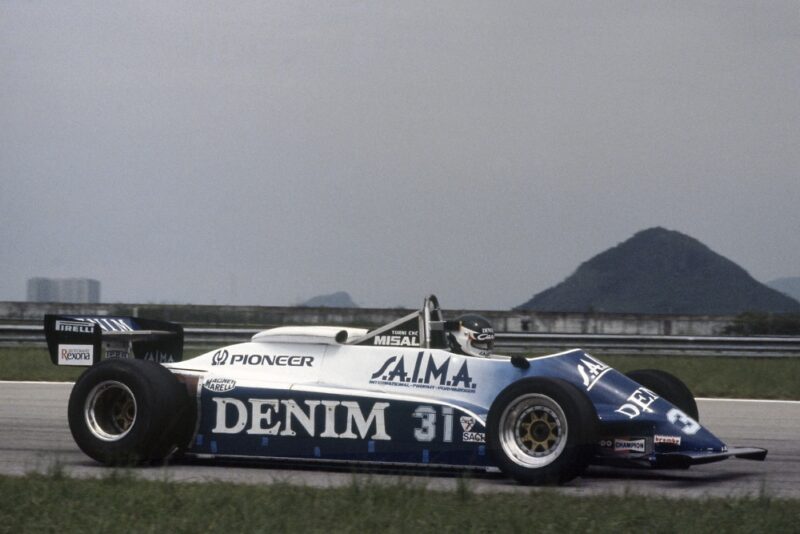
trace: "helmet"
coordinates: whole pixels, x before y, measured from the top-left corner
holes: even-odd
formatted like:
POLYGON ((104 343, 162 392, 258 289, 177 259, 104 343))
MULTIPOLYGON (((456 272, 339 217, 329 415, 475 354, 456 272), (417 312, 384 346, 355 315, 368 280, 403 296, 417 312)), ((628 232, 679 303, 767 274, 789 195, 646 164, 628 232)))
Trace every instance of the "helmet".
POLYGON ((492 351, 495 337, 493 328, 488 320, 478 315, 470 314, 461 316, 454 322, 457 326, 450 334, 450 339, 455 349, 467 355, 482 357, 489 357, 492 351))

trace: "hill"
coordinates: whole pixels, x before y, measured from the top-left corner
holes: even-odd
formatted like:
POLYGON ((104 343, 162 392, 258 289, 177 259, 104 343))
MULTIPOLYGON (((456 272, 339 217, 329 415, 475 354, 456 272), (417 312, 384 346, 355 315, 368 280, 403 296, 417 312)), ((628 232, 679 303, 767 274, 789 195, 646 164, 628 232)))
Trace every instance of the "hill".
POLYGON ((635 313, 710 315, 734 315, 746 312, 800 312, 799 302, 755 280, 743 269, 731 261, 714 252, 697 240, 684 234, 658 227, 641 231, 626 241, 586 261, 570 276, 559 284, 539 293, 516 309, 537 311, 635 313))
POLYGON ((302 307, 326 307, 349 308, 358 308, 359 306, 353 302, 350 296, 347 292, 343 292, 339 291, 331 294, 316 296, 299 305, 302 307))
POLYGON ((800 277, 788 277, 786 278, 780 278, 767 283, 768 286, 797 300, 800 300, 800 277))

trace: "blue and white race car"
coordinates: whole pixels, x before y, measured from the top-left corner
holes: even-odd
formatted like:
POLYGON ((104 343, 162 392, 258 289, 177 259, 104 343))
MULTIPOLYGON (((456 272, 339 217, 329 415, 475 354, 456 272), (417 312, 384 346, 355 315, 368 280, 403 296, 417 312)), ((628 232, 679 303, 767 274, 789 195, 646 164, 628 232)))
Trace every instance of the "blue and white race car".
POLYGON ((494 333, 484 318, 472 315, 446 321, 435 297, 430 296, 421 309, 377 329, 308 326, 275 328, 255 334, 249 342, 222 347, 188 360, 182 361, 183 329, 177 324, 130 317, 46 316, 45 329, 51 358, 55 364, 90 366, 76 382, 69 399, 69 425, 77 445, 91 458, 110 465, 163 461, 175 454, 196 458, 259 459, 402 466, 433 466, 500 471, 525 484, 560 484, 579 476, 590 463, 682 468, 732 457, 764 460, 767 450, 755 448, 730 448, 698 423, 697 407, 690 390, 676 377, 657 370, 641 370, 624 375, 579 349, 533 358, 491 355, 494 333))

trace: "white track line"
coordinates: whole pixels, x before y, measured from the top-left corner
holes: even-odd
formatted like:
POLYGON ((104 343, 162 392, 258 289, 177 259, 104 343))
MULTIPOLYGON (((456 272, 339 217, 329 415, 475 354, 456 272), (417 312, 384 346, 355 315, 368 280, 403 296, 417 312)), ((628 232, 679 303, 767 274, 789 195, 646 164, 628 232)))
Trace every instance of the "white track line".
POLYGON ((742 399, 720 398, 708 398, 698 397, 694 400, 701 401, 728 402, 748 402, 771 403, 779 403, 800 404, 800 401, 796 400, 787 400, 765 399, 742 399))
POLYGON ((0 380, 0 384, 14 384, 45 385, 70 385, 70 386, 74 385, 74 382, 52 381, 10 381, 0 380))

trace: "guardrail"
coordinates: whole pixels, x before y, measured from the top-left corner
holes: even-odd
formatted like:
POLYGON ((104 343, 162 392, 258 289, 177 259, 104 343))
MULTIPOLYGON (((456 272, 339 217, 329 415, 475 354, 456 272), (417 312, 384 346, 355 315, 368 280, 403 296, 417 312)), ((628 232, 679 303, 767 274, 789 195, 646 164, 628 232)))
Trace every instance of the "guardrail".
MULTIPOLYGON (((497 333, 495 345, 499 353, 532 353, 541 354, 578 347, 591 352, 636 355, 679 354, 695 356, 774 357, 800 357, 800 337, 736 337, 608 335, 575 334, 513 333, 497 333)), ((208 328, 186 327, 184 331, 185 346, 191 347, 214 346, 245 341, 261 329, 235 328, 208 328)), ((42 325, 0 325, 0 345, 36 344, 41 346, 45 343, 42 325)))
POLYGON ((509 353, 529 352, 547 349, 561 349, 579 347, 590 352, 639 355, 678 354, 697 356, 774 357, 800 357, 800 337, 767 337, 755 336, 751 337, 717 336, 650 336, 628 335, 553 334, 503 333, 497 334, 496 346, 509 353))

